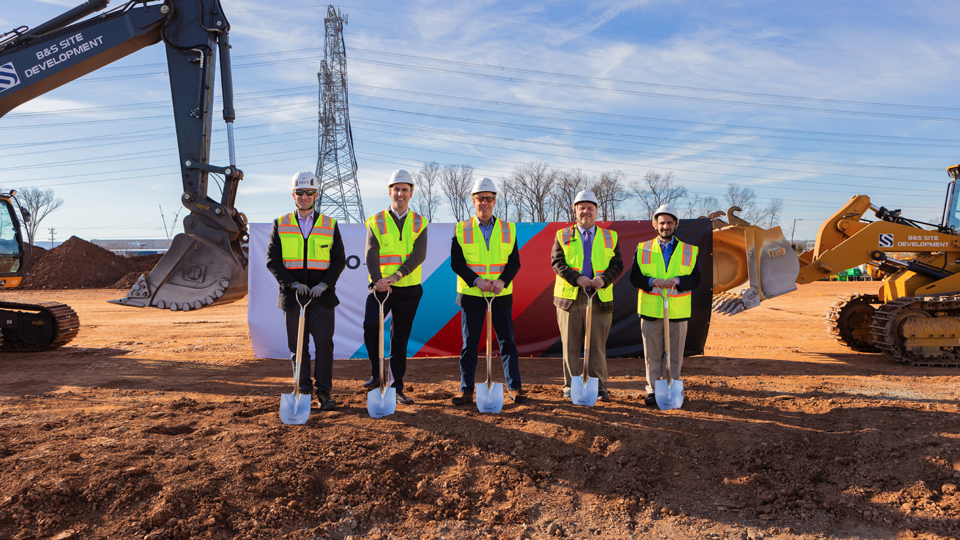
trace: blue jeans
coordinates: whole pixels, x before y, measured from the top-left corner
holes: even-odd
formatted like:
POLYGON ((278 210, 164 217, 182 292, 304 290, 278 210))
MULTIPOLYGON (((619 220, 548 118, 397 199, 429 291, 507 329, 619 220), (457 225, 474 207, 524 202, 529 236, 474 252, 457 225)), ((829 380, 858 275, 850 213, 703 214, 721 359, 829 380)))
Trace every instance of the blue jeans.
MULTIPOLYGON (((461 316, 462 335, 464 344, 460 356, 460 368, 461 374, 460 391, 473 392, 475 387, 475 375, 478 362, 478 351, 480 346, 481 334, 485 324, 486 309, 461 309, 461 316)), ((521 381, 519 369, 518 352, 514 340, 512 316, 512 307, 498 307, 495 303, 492 308, 492 323, 500 348, 506 387, 511 390, 517 390, 521 388, 521 381)))

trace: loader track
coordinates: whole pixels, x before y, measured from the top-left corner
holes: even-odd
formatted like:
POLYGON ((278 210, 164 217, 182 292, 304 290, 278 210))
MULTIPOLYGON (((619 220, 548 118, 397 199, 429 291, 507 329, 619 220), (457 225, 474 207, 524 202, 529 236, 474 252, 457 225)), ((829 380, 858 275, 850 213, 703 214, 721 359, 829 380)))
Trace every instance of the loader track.
POLYGON ((34 352, 59 348, 74 339, 78 333, 80 325, 78 316, 74 310, 67 305, 55 302, 22 303, 15 300, 11 301, 0 301, 0 316, 7 312, 25 312, 37 315, 47 324, 52 325, 51 334, 53 339, 43 342, 38 342, 34 340, 26 340, 16 332, 7 330, 0 337, 0 352, 34 352))
POLYGON ((850 294, 841 297, 830 307, 827 313, 825 322, 829 333, 840 343, 854 350, 861 352, 878 352, 881 350, 875 345, 871 329, 872 321, 876 310, 874 306, 881 303, 877 294, 850 294))
POLYGON ((874 315, 871 326, 874 343, 882 353, 898 362, 910 365, 937 367, 960 367, 960 347, 942 347, 938 357, 924 357, 906 350, 899 331, 900 325, 906 318, 919 317, 931 318, 960 316, 960 296, 943 296, 941 297, 904 297, 886 303, 878 307, 874 315))

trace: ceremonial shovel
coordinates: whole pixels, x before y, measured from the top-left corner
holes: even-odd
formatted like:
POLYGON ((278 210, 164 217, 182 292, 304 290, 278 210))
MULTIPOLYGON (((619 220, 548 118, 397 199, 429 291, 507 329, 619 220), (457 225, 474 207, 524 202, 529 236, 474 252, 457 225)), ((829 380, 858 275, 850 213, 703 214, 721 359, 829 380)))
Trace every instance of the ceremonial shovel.
POLYGON ((574 404, 593 407, 598 399, 598 378, 590 377, 588 372, 592 323, 592 300, 597 293, 597 289, 589 289, 585 288, 584 292, 587 296, 585 344, 584 347, 584 358, 582 374, 578 377, 573 377, 571 381, 571 399, 574 404))
POLYGON ((305 304, 300 302, 299 294, 295 296, 300 307, 299 323, 296 356, 293 379, 294 383, 294 392, 290 394, 281 394, 280 415, 283 423, 289 425, 298 425, 305 424, 310 416, 311 408, 311 395, 301 395, 299 388, 299 379, 302 357, 302 352, 305 328, 306 309, 312 299, 308 300, 305 304))
POLYGON ((486 320, 486 382, 476 385, 475 391, 476 403, 479 412, 484 413, 500 413, 504 403, 503 387, 502 383, 494 383, 492 379, 492 303, 496 296, 492 294, 488 297, 486 294, 482 293, 484 298, 487 303, 486 320))
POLYGON ((371 418, 379 418, 392 414, 396 411, 396 388, 386 386, 390 384, 391 373, 389 367, 389 362, 385 357, 384 332, 384 305, 390 294, 389 290, 381 303, 375 289, 372 294, 379 304, 379 333, 380 383, 379 387, 369 391, 367 395, 367 407, 371 418))
POLYGON ((675 290, 672 288, 666 289, 660 287, 659 292, 663 300, 664 347, 663 362, 663 374, 665 379, 659 379, 655 381, 654 390, 656 402, 661 410, 666 410, 680 408, 683 402, 683 382, 672 378, 670 342, 670 333, 668 299, 675 290))

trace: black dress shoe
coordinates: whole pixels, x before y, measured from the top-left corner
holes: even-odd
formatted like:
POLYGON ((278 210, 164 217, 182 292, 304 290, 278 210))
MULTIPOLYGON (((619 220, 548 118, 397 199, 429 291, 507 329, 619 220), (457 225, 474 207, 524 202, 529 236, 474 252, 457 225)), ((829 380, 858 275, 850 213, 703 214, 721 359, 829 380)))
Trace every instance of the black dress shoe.
POLYGON ((645 405, 648 406, 656 406, 656 400, 655 395, 653 392, 649 392, 645 399, 645 405))
POLYGON ((402 392, 396 392, 396 400, 397 404, 406 405, 410 405, 414 404, 414 400, 408 397, 402 392))
POLYGON ((599 390, 598 392, 598 396, 599 400, 605 402, 609 402, 610 400, 609 395, 607 390, 599 390))
POLYGON ((318 391, 316 394, 318 402, 320 403, 320 409, 323 411, 331 411, 337 409, 337 404, 335 400, 333 400, 329 391, 318 391))
POLYGON ((380 377, 371 377, 367 382, 363 384, 363 388, 372 389, 380 387, 380 377))

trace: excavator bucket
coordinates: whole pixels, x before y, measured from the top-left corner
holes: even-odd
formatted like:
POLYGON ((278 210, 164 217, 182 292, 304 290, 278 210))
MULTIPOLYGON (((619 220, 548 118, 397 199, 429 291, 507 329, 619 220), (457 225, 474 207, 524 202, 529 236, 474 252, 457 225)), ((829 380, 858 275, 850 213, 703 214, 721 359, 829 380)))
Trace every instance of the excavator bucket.
POLYGON ((732 207, 727 214, 731 224, 720 227, 713 232, 714 266, 713 310, 719 313, 730 315, 758 306, 761 301, 794 291, 800 266, 799 258, 778 227, 763 230, 731 214, 739 208, 732 207), (747 286, 738 293, 727 292, 740 286, 747 286))
POLYGON ((214 235, 212 241, 197 234, 180 233, 174 237, 170 248, 157 265, 149 274, 140 277, 124 299, 109 300, 113 303, 136 307, 155 307, 163 309, 190 311, 216 303, 228 303, 244 297, 247 292, 247 259, 237 241, 227 243, 222 235, 214 235), (225 240, 218 244, 217 239, 225 240))

